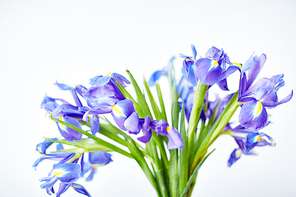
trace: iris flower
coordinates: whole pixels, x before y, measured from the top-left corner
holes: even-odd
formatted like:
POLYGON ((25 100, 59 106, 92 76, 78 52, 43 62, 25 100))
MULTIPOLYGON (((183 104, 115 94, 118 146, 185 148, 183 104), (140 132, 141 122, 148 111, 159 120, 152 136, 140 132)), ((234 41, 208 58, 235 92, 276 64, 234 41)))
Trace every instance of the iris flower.
MULTIPOLYGON (((279 75, 275 75, 270 79, 266 78, 262 78, 259 80, 252 86, 244 92, 242 94, 238 101, 244 103, 240 112, 239 119, 240 124, 245 127, 256 130, 258 130, 266 126, 268 122, 268 117, 266 108, 273 108, 279 105, 287 102, 291 99, 293 95, 293 91, 283 99, 279 101, 277 94, 278 89, 284 86, 283 74, 279 75)), ((246 83, 248 87, 248 83, 246 83)))
POLYGON ((145 120, 143 127, 142 126, 143 130, 144 136, 137 139, 139 140, 145 143, 146 143, 150 140, 152 132, 151 129, 155 131, 157 135, 166 135, 168 138, 168 146, 167 144, 168 149, 181 149, 184 147, 182 138, 178 131, 173 127, 170 127, 168 123, 166 121, 162 120, 155 120, 151 121, 151 119, 148 115, 147 117, 146 115, 145 120))
POLYGON ((228 165, 229 167, 234 163, 240 158, 242 154, 247 155, 254 155, 253 149, 258 146, 258 147, 267 146, 275 146, 275 144, 272 138, 266 134, 262 133, 263 132, 258 133, 257 131, 244 127, 240 125, 236 127, 233 129, 228 125, 224 129, 230 131, 230 135, 234 138, 239 147, 237 148, 232 152, 228 161, 228 165))
POLYGON ((90 152, 88 155, 88 160, 86 163, 84 160, 84 156, 82 157, 81 162, 82 169, 81 176, 84 176, 85 173, 90 172, 87 178, 86 177, 86 181, 90 181, 92 180, 94 175, 96 172, 97 168, 108 164, 112 161, 111 156, 112 155, 108 153, 103 151, 93 151, 95 152, 90 152))
POLYGON ((79 175, 81 171, 80 165, 76 163, 61 163, 57 164, 54 164, 53 167, 48 176, 40 179, 40 182, 46 182, 40 185, 41 189, 46 189, 46 190, 49 195, 52 193, 54 193, 53 187, 55 183, 59 180, 62 183, 66 184, 70 184, 78 180, 79 179, 79 175))
POLYGON ((238 69, 237 66, 232 65, 226 53, 222 50, 220 50, 213 46, 207 51, 206 56, 207 57, 199 59, 194 63, 193 67, 196 78, 199 79, 202 84, 209 85, 214 85, 216 82, 222 90, 228 90, 226 78, 238 69))
POLYGON ((196 49, 194 45, 191 45, 191 48, 193 56, 189 56, 182 54, 179 55, 181 56, 179 57, 184 58, 183 63, 183 68, 182 70, 187 79, 192 85, 196 86, 196 81, 197 83, 198 78, 196 79, 192 65, 196 62, 196 58, 197 54, 196 49))
POLYGON ((148 82, 149 87, 150 86, 154 86, 159 79, 163 76, 169 77, 167 76, 169 76, 169 72, 171 72, 173 70, 172 67, 173 62, 175 59, 174 55, 170 60, 167 66, 162 69, 163 70, 158 70, 153 73, 150 78, 148 82))

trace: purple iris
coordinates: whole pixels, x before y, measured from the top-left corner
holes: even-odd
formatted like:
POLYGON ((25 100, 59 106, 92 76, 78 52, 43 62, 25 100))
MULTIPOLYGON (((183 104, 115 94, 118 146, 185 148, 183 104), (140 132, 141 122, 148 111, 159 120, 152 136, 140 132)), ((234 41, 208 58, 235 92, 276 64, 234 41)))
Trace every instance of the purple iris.
POLYGON ((186 56, 188 55, 180 54, 181 59, 182 58, 184 58, 183 63, 183 68, 182 70, 187 79, 192 85, 196 86, 197 79, 196 79, 193 68, 193 64, 196 62, 196 58, 197 54, 196 49, 194 45, 191 45, 191 48, 193 56, 186 56))
POLYGON ((86 177, 86 181, 90 181, 94 178, 93 177, 97 170, 97 168, 108 164, 111 162, 112 162, 111 156, 112 155, 108 153, 103 151, 96 151, 94 152, 90 152, 88 156, 88 160, 86 163, 84 160, 84 156, 81 160, 81 164, 82 168, 81 176, 83 176, 88 172, 90 172, 87 178, 86 177))
POLYGON ((61 182, 59 186, 59 189, 57 193, 56 192, 56 197, 60 197, 61 195, 62 194, 68 190, 68 188, 72 187, 75 191, 86 196, 91 197, 91 196, 83 186, 79 184, 75 183, 66 184, 62 182, 61 182))
POLYGON ((124 130, 128 131, 130 133, 134 134, 138 134, 140 131, 140 121, 139 116, 136 112, 134 108, 133 103, 131 100, 127 99, 119 101, 114 105, 112 107, 111 115, 113 116, 114 120, 121 129, 124 130))
POLYGON ((207 57, 199 59, 194 63, 193 67, 196 78, 199 79, 202 84, 208 85, 212 85, 216 83, 217 83, 219 87, 223 90, 228 90, 226 78, 238 69, 236 66, 233 66, 229 59, 229 58, 226 53, 222 50, 220 50, 213 46, 207 51, 206 56, 207 57), (229 65, 227 68, 227 64, 229 65))
POLYGON ((61 183, 66 184, 70 184, 78 180, 79 179, 79 175, 81 171, 80 165, 76 163, 58 163, 60 164, 55 164, 54 163, 53 168, 50 172, 48 177, 41 178, 40 181, 41 182, 46 182, 40 185, 41 189, 46 189, 47 193, 49 194, 54 193, 53 187, 55 183, 59 180, 61 183))
POLYGON ((244 140, 244 143, 246 148, 246 152, 250 152, 254 147, 259 146, 275 146, 275 143, 274 143, 272 138, 269 136, 263 133, 253 132, 255 133, 249 133, 244 140))
POLYGON ((247 155, 254 155, 253 151, 252 151, 255 147, 270 146, 275 146, 275 143, 274 143, 272 138, 269 136, 263 133, 259 133, 254 130, 244 127, 240 125, 236 127, 233 130, 228 124, 225 128, 225 130, 230 130, 232 136, 235 140, 239 147, 240 148, 237 148, 232 152, 228 161, 228 165, 229 167, 234 163, 240 158, 242 154, 247 155))
POLYGON ((150 124, 151 129, 155 131, 157 135, 166 135, 168 138, 168 146, 167 144, 168 149, 182 149, 184 146, 182 138, 180 134, 174 127, 170 127, 168 123, 166 121, 162 120, 153 120, 150 124))
POLYGON ((293 95, 293 91, 283 99, 279 102, 277 94, 278 89, 284 86, 283 74, 280 75, 275 75, 270 79, 266 78, 262 78, 256 83, 244 92, 242 94, 238 101, 244 103, 240 112, 239 119, 240 124, 245 127, 256 130, 258 130, 266 126, 268 122, 268 117, 266 108, 272 108, 276 106, 287 102, 291 99, 293 95))
POLYGON ((161 76, 165 76, 168 77, 170 71, 172 71, 172 66, 173 62, 175 59, 174 55, 170 60, 167 66, 162 69, 163 70, 158 70, 153 73, 150 78, 148 82, 149 87, 150 86, 154 86, 156 83, 161 77, 161 76))
MULTIPOLYGON (((43 144, 42 145, 38 144, 36 148, 41 155, 41 157, 36 160, 32 166, 33 167, 36 169, 36 168, 39 164, 41 162, 48 159, 49 160, 60 161, 61 163, 65 162, 69 160, 75 156, 75 153, 49 153, 51 154, 46 153, 47 146, 48 142, 43 142, 43 144), (43 146, 46 146, 46 149, 42 149, 45 147, 43 146), (42 146, 43 148, 41 148, 42 146)), ((56 149, 59 150, 59 148, 56 149)), ((54 139, 56 138, 51 138, 54 139)))
POLYGON ((81 85, 75 86, 74 88, 69 86, 68 85, 56 82, 54 85, 57 85, 60 90, 67 90, 71 91, 71 93, 75 102, 75 103, 77 107, 81 107, 83 106, 77 94, 77 93, 81 95, 81 93, 85 92, 87 89, 81 85))
POLYGON ((114 73, 110 72, 105 76, 99 75, 90 79, 90 84, 94 86, 96 85, 98 86, 102 86, 108 84, 113 83, 114 86, 116 86, 116 81, 120 83, 123 87, 126 87, 128 83, 129 85, 130 83, 130 81, 128 80, 123 76, 117 73, 114 73))
MULTIPOLYGON (((87 89, 82 86, 77 86, 73 88, 67 85, 56 82, 56 85, 62 90, 70 90, 77 106, 74 106, 62 99, 57 99, 46 96, 44 98, 41 104, 41 108, 44 108, 47 112, 51 113, 53 117, 59 119, 63 119, 65 122, 70 124, 76 127, 81 128, 81 124, 77 121, 82 119, 86 111, 84 110, 83 109, 82 104, 78 96, 77 95, 77 91, 79 95, 87 89)), ((82 134, 75 130, 65 126, 61 125, 60 124, 56 122, 56 123, 61 134, 66 140, 70 141, 74 141, 79 140, 82 138, 82 134)))

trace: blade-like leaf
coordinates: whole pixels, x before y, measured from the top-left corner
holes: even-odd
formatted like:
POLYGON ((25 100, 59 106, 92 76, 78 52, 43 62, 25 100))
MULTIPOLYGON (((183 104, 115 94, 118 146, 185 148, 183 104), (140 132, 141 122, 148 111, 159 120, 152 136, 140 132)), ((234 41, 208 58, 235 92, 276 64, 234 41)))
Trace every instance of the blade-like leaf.
POLYGON ((181 195, 186 185, 188 178, 188 164, 187 149, 188 145, 187 143, 187 139, 185 125, 185 119, 184 104, 183 104, 181 112, 180 123, 180 133, 183 140, 183 142, 184 146, 182 150, 180 150, 180 186, 179 184, 180 191, 179 189, 180 195, 181 195))
POLYGON ((162 94, 160 86, 158 82, 156 84, 156 88, 158 96, 159 101, 161 108, 161 115, 162 119, 166 121, 167 123, 167 119, 165 107, 162 94))
POLYGON ((145 78, 144 77, 144 82, 145 88, 149 98, 151 106, 153 110, 155 116, 157 120, 160 120, 161 118, 161 114, 159 109, 153 96, 150 89, 148 84, 145 78))
POLYGON ((132 100, 136 111, 139 115, 141 118, 143 115, 143 113, 141 107, 139 105, 129 93, 120 83, 116 81, 118 87, 121 92, 125 97, 126 98, 132 100))
POLYGON ((99 144, 95 141, 89 138, 84 138, 79 141, 74 141, 60 140, 55 141, 47 138, 46 139, 53 142, 58 143, 64 144, 84 149, 89 152, 101 150, 99 151, 106 151, 108 152, 113 151, 113 150, 100 144, 99 144))
POLYGON ((185 197, 187 192, 189 188, 196 176, 198 171, 201 167, 207 158, 212 154, 215 149, 213 150, 208 154, 204 157, 204 158, 197 166, 190 177, 182 194, 181 197, 185 197))
POLYGON ((79 128, 65 122, 55 118, 51 117, 51 119, 59 123, 75 130, 81 133, 94 140, 100 144, 113 150, 116 152, 117 152, 130 158, 134 158, 129 153, 114 145, 91 134, 79 128))
POLYGON ((140 118, 145 118, 146 115, 148 115, 152 118, 153 118, 147 103, 143 94, 141 91, 141 90, 138 85, 133 76, 130 72, 131 71, 127 70, 126 71, 128 74, 130 78, 130 80, 133 86, 136 93, 138 102, 141 107, 143 113, 143 117, 140 118))

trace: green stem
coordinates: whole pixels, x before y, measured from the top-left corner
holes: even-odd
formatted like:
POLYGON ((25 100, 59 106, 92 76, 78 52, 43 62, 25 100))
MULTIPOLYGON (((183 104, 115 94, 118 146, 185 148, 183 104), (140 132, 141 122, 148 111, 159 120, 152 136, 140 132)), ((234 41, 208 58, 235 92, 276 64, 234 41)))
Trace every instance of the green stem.
POLYGON ((205 94, 207 90, 208 86, 200 83, 200 81, 198 81, 197 86, 197 88, 195 93, 193 105, 189 121, 188 130, 188 153, 189 153, 192 140, 193 140, 194 133, 196 130, 200 115, 205 94))
POLYGON ((216 139, 219 134, 224 128, 229 121, 230 119, 237 109, 237 108, 242 104, 237 102, 238 95, 238 91, 231 99, 219 117, 211 128, 204 140, 202 142, 200 146, 195 155, 191 171, 192 172, 197 165, 198 162, 202 155, 203 154, 205 154, 207 150, 211 143, 213 143, 213 139, 216 139))
POLYGON ((188 162, 187 151, 188 147, 186 131, 185 126, 185 117, 184 108, 184 104, 183 104, 181 112, 180 125, 180 133, 183 140, 184 147, 180 151, 180 176, 179 183, 180 181, 179 190, 179 194, 181 195, 185 187, 188 180, 188 162))

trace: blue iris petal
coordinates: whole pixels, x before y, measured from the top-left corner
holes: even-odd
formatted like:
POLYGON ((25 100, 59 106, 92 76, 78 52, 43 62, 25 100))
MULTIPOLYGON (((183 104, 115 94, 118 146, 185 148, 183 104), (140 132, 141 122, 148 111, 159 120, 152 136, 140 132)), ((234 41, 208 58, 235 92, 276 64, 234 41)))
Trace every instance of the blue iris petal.
POLYGON ((90 119, 91 129, 91 133, 94 135, 98 132, 100 127, 100 123, 98 115, 93 115, 93 117, 92 115, 90 119))
POLYGON ((240 149, 235 149, 231 154, 229 159, 228 162, 228 167, 230 167, 239 159, 240 159, 242 152, 242 150, 240 149))
POLYGON ((241 125, 247 128, 257 130, 262 128, 267 125, 267 120, 268 116, 265 108, 260 101, 256 101, 254 100, 249 102, 248 102, 243 105, 239 115, 239 121, 241 125))
POLYGON ((169 140, 168 141, 168 148, 169 150, 174 149, 182 149, 184 146, 182 138, 180 134, 176 129, 172 127, 169 131, 168 130, 167 136, 169 140))
POLYGON ((135 111, 132 100, 126 99, 124 100, 118 101, 112 108, 111 116, 112 115, 114 119, 114 120, 121 129, 126 130, 126 129, 124 125, 125 120, 135 111))
POLYGON ((158 70, 154 72, 151 76, 148 83, 149 86, 154 86, 156 83, 161 77, 161 76, 166 75, 164 71, 162 70, 158 70))
POLYGON ((147 115, 145 118, 144 123, 142 127, 142 130, 144 134, 142 137, 136 138, 140 141, 144 143, 146 143, 150 141, 152 134, 152 132, 150 128, 149 127, 150 121, 151 123, 151 118, 147 115))
POLYGON ((134 134, 138 134, 140 132, 139 115, 135 112, 134 112, 125 120, 124 125, 124 126, 129 133, 134 134))
POLYGON ((82 185, 76 183, 72 183, 71 186, 75 191, 86 196, 91 197, 91 196, 87 191, 82 185))
POLYGON ((64 193, 66 191, 67 191, 70 186, 70 184, 65 184, 61 182, 59 185, 59 189, 56 195, 56 197, 60 197, 60 195, 64 193))
POLYGON ((55 174, 58 179, 62 182, 66 184, 68 184, 74 182, 79 179, 79 175, 81 171, 81 168, 79 164, 75 163, 62 163, 60 164, 54 164, 53 167, 53 172, 51 173, 55 174))

